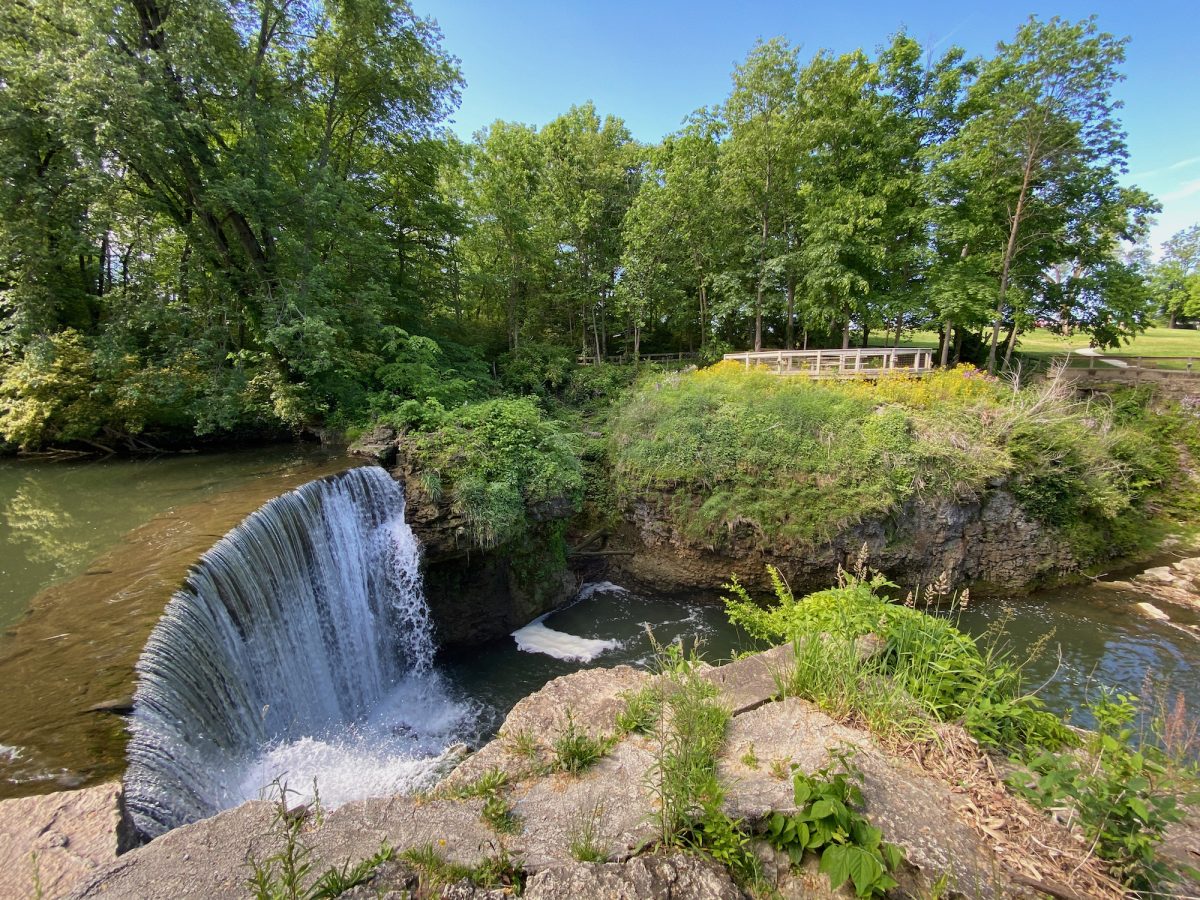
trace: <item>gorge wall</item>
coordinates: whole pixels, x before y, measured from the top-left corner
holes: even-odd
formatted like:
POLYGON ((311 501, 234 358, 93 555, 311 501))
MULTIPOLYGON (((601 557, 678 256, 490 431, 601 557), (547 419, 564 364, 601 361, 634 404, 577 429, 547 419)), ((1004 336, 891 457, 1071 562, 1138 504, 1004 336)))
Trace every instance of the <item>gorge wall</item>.
POLYGON ((627 508, 628 539, 636 551, 619 565, 631 577, 669 588, 710 587, 724 583, 734 573, 747 585, 766 585, 766 565, 777 566, 796 591, 825 588, 834 580, 839 566, 849 568, 866 546, 866 564, 887 574, 904 587, 930 583, 945 573, 954 585, 989 583, 1010 587, 1030 586, 1077 572, 1081 565, 1061 536, 1026 515, 1002 481, 996 480, 978 497, 909 502, 887 518, 864 521, 842 529, 828 541, 814 545, 762 540, 762 535, 748 523, 730 528, 719 541, 705 543, 686 537, 665 510, 672 498, 662 494, 642 496, 627 508))

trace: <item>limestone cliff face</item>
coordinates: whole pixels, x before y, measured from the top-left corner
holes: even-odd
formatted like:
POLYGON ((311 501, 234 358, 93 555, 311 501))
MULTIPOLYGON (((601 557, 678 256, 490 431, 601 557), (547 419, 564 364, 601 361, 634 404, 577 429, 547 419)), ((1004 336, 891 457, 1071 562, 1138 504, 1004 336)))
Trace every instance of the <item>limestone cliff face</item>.
POLYGON ((468 524, 447 496, 431 497, 424 489, 419 470, 405 450, 403 438, 391 429, 380 426, 350 447, 352 453, 375 459, 406 486, 407 520, 422 544, 425 593, 436 624, 439 643, 448 648, 470 647, 509 633, 569 599, 578 588, 577 580, 567 567, 563 523, 574 511, 570 499, 532 505, 526 510, 530 524, 523 536, 493 548, 481 548, 473 542, 468 524))
POLYGON ((1080 564, 1059 536, 1026 515, 1002 482, 995 482, 980 497, 909 502, 889 518, 864 521, 842 530, 826 543, 813 546, 767 541, 750 523, 736 526, 709 544, 686 537, 664 511, 671 498, 657 494, 632 503, 627 513, 639 549, 623 566, 631 576, 665 586, 687 587, 720 585, 734 572, 749 584, 762 584, 767 564, 778 567, 796 590, 829 586, 839 565, 848 566, 866 545, 868 564, 904 584, 929 583, 945 572, 955 585, 984 582, 1023 587, 1077 571, 1080 564))

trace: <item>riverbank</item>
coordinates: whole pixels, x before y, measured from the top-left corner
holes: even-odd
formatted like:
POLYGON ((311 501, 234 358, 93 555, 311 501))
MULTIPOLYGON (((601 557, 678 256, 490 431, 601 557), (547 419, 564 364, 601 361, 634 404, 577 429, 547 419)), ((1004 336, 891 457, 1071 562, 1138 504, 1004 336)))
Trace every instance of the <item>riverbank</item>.
MULTIPOLYGON (((863 816, 850 847, 879 847, 880 837, 899 852, 875 868, 846 870, 856 885, 869 869, 880 888, 859 893, 873 896, 893 880, 902 896, 925 896, 942 889, 977 897, 1125 896, 1093 854, 1084 828, 1067 828, 1011 792, 996 760, 962 727, 930 721, 937 739, 898 745, 786 688, 801 661, 786 646, 715 668, 678 661, 657 676, 624 667, 586 671, 559 678, 515 706, 498 734, 424 795, 359 801, 327 813, 312 807, 280 818, 286 806, 258 801, 181 828, 118 859, 98 860, 91 872, 55 876, 72 897, 254 897, 255 885, 285 884, 289 865, 302 861, 301 888, 332 869, 349 896, 373 896, 393 890, 457 897, 502 897, 521 887, 526 898, 561 898, 611 894, 639 899, 666 895, 731 898, 770 893, 783 897, 833 896, 821 842, 790 852, 779 821, 819 822, 821 814, 797 785, 836 785, 838 772, 856 787, 847 815, 863 816), (705 710, 719 714, 721 735, 693 761, 717 780, 674 782, 668 761, 687 749, 679 741, 695 737, 705 710), (672 791, 683 791, 681 831, 664 828, 663 808, 672 791), (733 829, 725 839, 695 823, 713 815, 733 829), (648 700, 671 708, 666 719, 639 711, 648 700)), ((10 850, 5 871, 31 879, 39 864, 10 850)), ((1172 833, 1166 858, 1196 836, 1193 819, 1172 833)), ((54 846, 39 854, 46 872, 62 873, 54 846)), ((858 647, 858 658, 869 662, 883 649, 869 640, 858 647)), ((114 806, 108 801, 93 814, 109 822, 114 806)), ((32 886, 9 874, 16 890, 32 886)))

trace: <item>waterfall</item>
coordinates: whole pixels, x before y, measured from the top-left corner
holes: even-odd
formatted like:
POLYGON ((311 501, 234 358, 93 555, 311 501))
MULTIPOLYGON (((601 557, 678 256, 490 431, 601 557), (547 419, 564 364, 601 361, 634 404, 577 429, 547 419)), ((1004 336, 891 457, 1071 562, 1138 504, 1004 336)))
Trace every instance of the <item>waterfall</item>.
POLYGON ((126 807, 137 829, 148 838, 256 796, 276 778, 287 780, 289 788, 312 789, 314 777, 326 806, 356 796, 393 792, 418 783, 469 713, 448 697, 433 666, 435 643, 419 572, 420 546, 404 519, 405 499, 401 486, 379 467, 362 467, 310 483, 265 503, 205 553, 167 605, 140 658, 125 782, 126 807))

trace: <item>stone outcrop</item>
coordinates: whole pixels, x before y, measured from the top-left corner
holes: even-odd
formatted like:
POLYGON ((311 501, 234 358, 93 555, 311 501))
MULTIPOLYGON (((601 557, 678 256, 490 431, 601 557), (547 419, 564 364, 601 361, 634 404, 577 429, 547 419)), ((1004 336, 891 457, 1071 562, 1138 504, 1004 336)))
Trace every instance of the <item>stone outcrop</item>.
POLYGON ((56 898, 67 895, 90 874, 116 860, 118 848, 120 784, 106 783, 92 788, 0 801, 0 898, 56 898))
MULTIPOLYGON (((530 898, 735 898, 745 896, 724 868, 702 855, 657 846, 655 775, 659 749, 655 736, 618 733, 616 723, 628 693, 659 683, 656 676, 626 667, 585 670, 555 680, 514 707, 496 739, 463 761, 429 795, 362 800, 305 820, 300 836, 313 874, 366 859, 385 843, 399 852, 346 897, 408 896, 419 889, 446 898, 489 898, 506 896, 499 886, 478 886, 453 866, 480 868, 524 881, 530 898), (556 772, 551 765, 555 741, 570 728, 611 740, 610 752, 579 775, 556 772), (515 827, 497 831, 488 820, 480 777, 487 772, 515 827), (579 862, 575 849, 584 837, 599 862, 579 862), (436 878, 424 860, 439 860, 436 878)), ((1091 882, 1071 883, 1088 849, 1050 819, 1006 798, 1002 782, 992 777, 981 794, 961 766, 951 774, 908 755, 892 755, 866 732, 835 721, 804 700, 778 698, 778 677, 791 662, 787 648, 702 671, 733 715, 716 770, 725 790, 727 813, 760 835, 770 814, 795 810, 790 774, 794 767, 810 773, 849 760, 862 775, 864 814, 904 851, 907 862, 899 877, 903 896, 925 896, 936 882, 968 897, 1033 897, 1035 885, 1063 895, 1105 896, 1110 883, 1096 879, 1094 862, 1086 865, 1091 882), (997 835, 1031 833, 1028 847, 1051 846, 1041 868, 997 835)), ((73 896, 80 898, 199 898, 247 896, 252 860, 264 861, 284 845, 272 805, 258 801, 173 831, 85 878, 73 896)), ((782 898, 851 896, 845 887, 834 893, 811 855, 798 867, 759 838, 751 839, 769 889, 782 898)), ((986 760, 966 735, 947 732, 942 743, 986 770, 986 760)), ((869 640, 861 652, 876 652, 869 640)))
POLYGON ((1200 609, 1200 557, 1193 557, 1179 560, 1168 565, 1149 568, 1133 578, 1133 586, 1164 601, 1200 609))
POLYGON ((675 527, 665 508, 670 498, 658 495, 636 501, 628 511, 636 553, 619 565, 635 579, 665 587, 708 587, 726 582, 733 572, 747 584, 764 585, 767 564, 778 567, 797 592, 829 585, 839 566, 849 568, 866 545, 868 564, 905 584, 929 584, 945 572, 954 584, 991 583, 1018 586, 1049 580, 1078 571, 1079 563, 1059 537, 1023 512, 1012 494, 997 480, 979 497, 949 500, 909 502, 889 518, 864 521, 846 528, 828 542, 815 546, 765 540, 749 523, 734 527, 715 542, 706 543, 687 536, 675 527))

